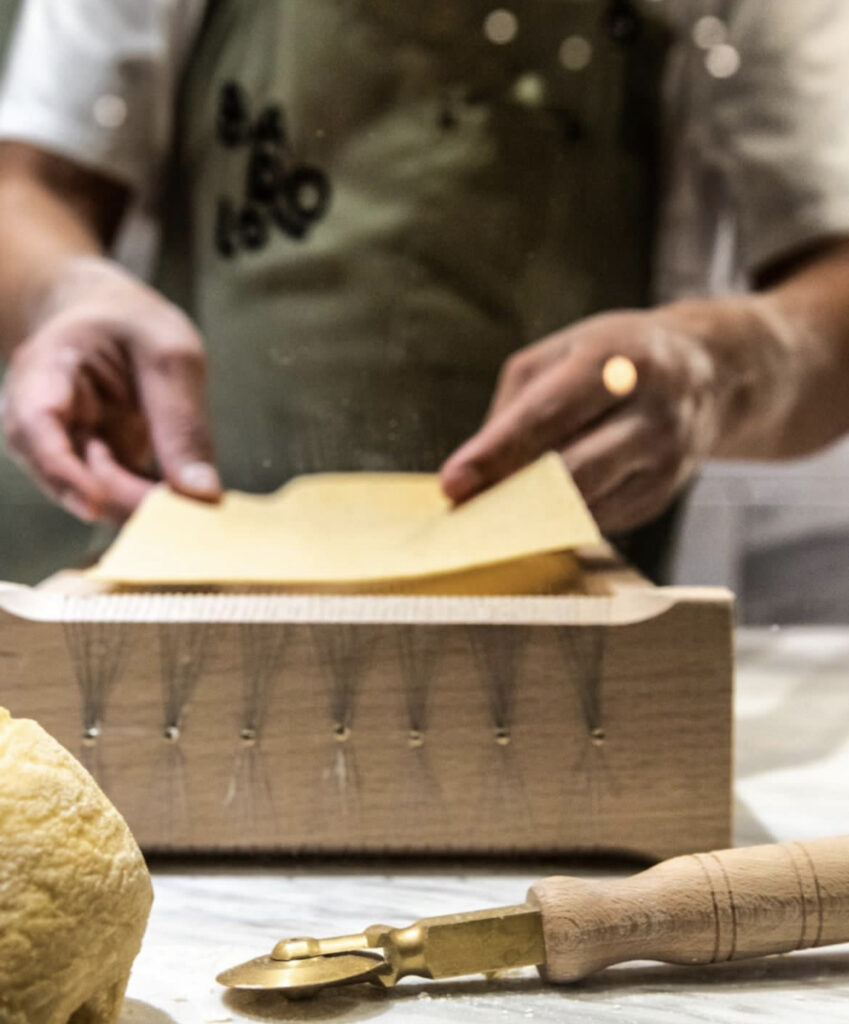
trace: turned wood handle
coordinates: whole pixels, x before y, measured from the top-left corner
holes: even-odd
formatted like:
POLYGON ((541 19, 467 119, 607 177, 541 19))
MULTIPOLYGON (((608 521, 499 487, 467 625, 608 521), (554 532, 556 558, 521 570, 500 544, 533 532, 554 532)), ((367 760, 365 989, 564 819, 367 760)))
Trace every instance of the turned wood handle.
POLYGON ((849 941, 849 838, 844 837, 721 851, 674 858, 623 881, 596 881, 553 876, 538 883, 529 891, 529 902, 541 907, 547 958, 542 974, 553 982, 572 982, 606 966, 640 958, 680 964, 706 964, 773 954, 849 941))

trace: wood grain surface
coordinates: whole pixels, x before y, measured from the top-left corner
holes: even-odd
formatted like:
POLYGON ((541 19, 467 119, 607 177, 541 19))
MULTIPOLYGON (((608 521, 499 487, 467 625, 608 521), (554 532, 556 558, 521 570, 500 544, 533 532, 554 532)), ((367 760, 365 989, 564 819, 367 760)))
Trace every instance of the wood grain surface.
POLYGON ((10 587, 0 591, 0 699, 16 716, 34 717, 90 768, 147 850, 230 850, 478 853, 588 851, 628 852, 653 859, 728 844, 730 827, 732 657, 730 595, 720 590, 656 589, 603 553, 584 557, 582 593, 558 597, 445 598, 202 594, 89 594, 73 574, 38 591, 10 587))
POLYGON ((563 877, 547 878, 530 889, 529 900, 542 908, 547 958, 544 974, 550 981, 574 982, 606 966, 634 960, 655 960, 684 965, 712 964, 849 942, 849 836, 825 839, 710 852, 675 858, 626 880, 602 882, 563 877))

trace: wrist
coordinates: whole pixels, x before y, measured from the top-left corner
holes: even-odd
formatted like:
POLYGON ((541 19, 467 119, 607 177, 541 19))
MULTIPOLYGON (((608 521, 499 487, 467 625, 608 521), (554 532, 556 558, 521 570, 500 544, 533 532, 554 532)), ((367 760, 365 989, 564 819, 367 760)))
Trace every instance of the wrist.
POLYGON ((745 295, 718 299, 688 300, 670 305, 662 313, 669 326, 684 334, 699 348, 711 367, 710 401, 712 408, 712 429, 705 456, 733 458, 770 457, 776 444, 777 434, 795 400, 800 374, 796 328, 778 305, 765 295, 745 295))
POLYGON ((73 254, 59 259, 43 279, 41 287, 32 298, 27 325, 28 333, 34 332, 45 323, 72 308, 116 287, 125 286, 130 276, 110 258, 89 254, 73 254))

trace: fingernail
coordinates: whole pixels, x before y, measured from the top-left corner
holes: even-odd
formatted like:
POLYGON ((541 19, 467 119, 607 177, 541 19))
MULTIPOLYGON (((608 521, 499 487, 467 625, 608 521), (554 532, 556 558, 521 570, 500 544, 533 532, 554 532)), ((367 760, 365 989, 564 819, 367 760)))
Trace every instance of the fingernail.
POLYGON ((63 509, 84 522, 89 523, 93 522, 98 518, 96 510, 87 502, 72 493, 66 493, 59 496, 58 500, 63 509))
POLYGON ((202 462, 194 462, 184 465, 180 470, 178 476, 178 483, 181 489, 200 496, 215 496, 221 491, 221 483, 217 470, 211 464, 202 462))
POLYGON ((451 467, 443 474, 443 486, 446 494, 454 501, 462 501, 474 495, 485 487, 486 481, 480 470, 473 464, 465 463, 455 467, 451 467))

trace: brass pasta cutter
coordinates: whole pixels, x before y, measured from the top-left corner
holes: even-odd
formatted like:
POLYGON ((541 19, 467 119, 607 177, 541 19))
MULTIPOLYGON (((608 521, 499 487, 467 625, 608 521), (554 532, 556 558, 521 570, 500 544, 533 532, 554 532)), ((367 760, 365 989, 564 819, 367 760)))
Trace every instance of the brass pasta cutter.
POLYGON ((305 994, 326 987, 367 981, 387 987, 393 986, 401 978, 412 974, 435 979, 498 971, 508 968, 545 962, 545 948, 539 912, 530 906, 517 906, 478 912, 423 919, 409 927, 396 929, 376 924, 358 934, 325 939, 301 938, 281 940, 270 954, 224 972, 217 978, 222 985, 242 989, 271 988, 297 994, 305 994))
POLYGON ((280 940, 270 954, 223 972, 217 981, 232 989, 276 989, 291 997, 311 995, 327 987, 366 982, 389 988, 409 974, 437 980, 479 973, 490 974, 533 965, 551 982, 572 982, 613 964, 641 958, 690 965, 736 960, 849 941, 849 836, 840 838, 722 851, 675 858, 625 880, 604 881, 553 876, 532 886, 526 904, 424 919, 404 929, 375 925, 358 934, 326 939, 301 938, 280 940))

